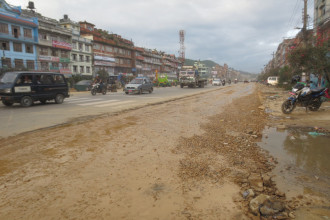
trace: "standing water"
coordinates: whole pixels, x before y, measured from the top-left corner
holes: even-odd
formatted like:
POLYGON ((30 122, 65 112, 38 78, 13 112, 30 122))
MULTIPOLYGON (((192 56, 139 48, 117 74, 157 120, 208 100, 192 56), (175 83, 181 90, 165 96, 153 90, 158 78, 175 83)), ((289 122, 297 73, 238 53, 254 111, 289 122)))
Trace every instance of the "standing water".
MULTIPOLYGON (((307 128, 291 128, 284 130, 278 130, 275 128, 266 128, 263 133, 263 137, 259 146, 266 150, 277 159, 278 163, 276 167, 273 171, 275 178, 273 178, 275 181, 279 190, 286 193, 287 199, 301 195, 308 195, 320 197, 330 200, 330 132, 323 129, 307 128)), ((301 210, 299 211, 302 216, 311 217, 316 220, 318 215, 322 219, 330 219, 330 204, 325 204, 321 207, 309 207, 306 214, 306 210, 301 210), (312 212, 322 213, 309 216, 312 212)), ((306 219, 305 217, 301 219, 306 219)))

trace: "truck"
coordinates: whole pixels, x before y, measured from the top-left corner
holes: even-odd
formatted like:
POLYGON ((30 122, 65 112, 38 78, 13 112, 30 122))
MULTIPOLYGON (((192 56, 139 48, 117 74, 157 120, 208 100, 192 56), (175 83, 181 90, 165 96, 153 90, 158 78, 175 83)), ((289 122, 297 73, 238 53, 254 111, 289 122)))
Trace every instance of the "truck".
POLYGON ((199 73, 198 69, 192 69, 188 70, 183 70, 179 72, 179 79, 180 87, 183 88, 184 86, 188 86, 189 88, 193 88, 197 87, 204 88, 204 87, 207 83, 207 77, 205 73, 205 72, 200 71, 199 73))

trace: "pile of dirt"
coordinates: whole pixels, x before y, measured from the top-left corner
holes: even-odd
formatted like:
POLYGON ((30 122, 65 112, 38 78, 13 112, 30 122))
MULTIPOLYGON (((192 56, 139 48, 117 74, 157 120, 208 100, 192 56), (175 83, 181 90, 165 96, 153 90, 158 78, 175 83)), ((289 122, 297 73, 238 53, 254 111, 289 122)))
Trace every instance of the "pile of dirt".
POLYGON ((252 218, 259 216, 281 219, 292 215, 292 208, 285 206, 285 194, 278 191, 269 173, 274 167, 277 161, 266 152, 260 149, 256 142, 260 141, 264 127, 267 122, 267 115, 261 105, 260 93, 256 92, 248 96, 236 100, 225 108, 221 114, 210 117, 210 123, 204 124, 202 127, 205 133, 201 135, 196 135, 190 138, 182 138, 176 149, 176 153, 184 154, 184 158, 180 162, 180 168, 179 175, 184 183, 184 191, 188 191, 197 185, 196 182, 223 182, 227 181, 234 182, 240 186, 241 190, 240 195, 235 196, 234 200, 246 215, 252 218), (252 208, 255 198, 260 198, 260 196, 266 198, 262 201, 258 201, 257 208, 252 208), (271 208, 273 204, 280 204, 280 209, 271 208), (259 210, 260 206, 265 208, 259 210))

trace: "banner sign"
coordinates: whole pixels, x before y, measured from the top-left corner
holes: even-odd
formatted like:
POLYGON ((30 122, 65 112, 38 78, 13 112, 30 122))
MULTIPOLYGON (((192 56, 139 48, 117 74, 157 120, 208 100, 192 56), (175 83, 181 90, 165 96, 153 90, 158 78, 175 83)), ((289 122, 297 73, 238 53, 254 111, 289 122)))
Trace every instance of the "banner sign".
POLYGON ((58 48, 70 50, 72 50, 72 46, 70 43, 55 41, 54 39, 52 42, 52 46, 58 48))
POLYGON ((48 56, 40 55, 39 58, 39 60, 47 61, 58 62, 60 61, 60 58, 58 57, 48 56))
POLYGON ((69 69, 60 69, 60 73, 65 74, 72 74, 72 71, 69 69))
POLYGON ((115 63, 103 61, 94 61, 94 65, 101 66, 115 66, 115 63))
POLYGON ((94 57, 95 60, 99 60, 106 61, 115 62, 115 59, 111 57, 107 57, 96 55, 94 57))

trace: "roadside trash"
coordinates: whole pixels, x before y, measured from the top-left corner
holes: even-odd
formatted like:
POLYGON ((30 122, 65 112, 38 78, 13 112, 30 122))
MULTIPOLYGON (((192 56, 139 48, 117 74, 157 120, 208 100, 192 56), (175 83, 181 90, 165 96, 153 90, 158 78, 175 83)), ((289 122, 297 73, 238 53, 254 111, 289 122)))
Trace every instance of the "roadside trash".
POLYGON ((291 135, 290 140, 295 140, 296 139, 293 135, 292 137, 291 135))
POLYGON ((321 136, 326 135, 324 133, 314 132, 309 132, 308 134, 315 137, 317 136, 321 136))

